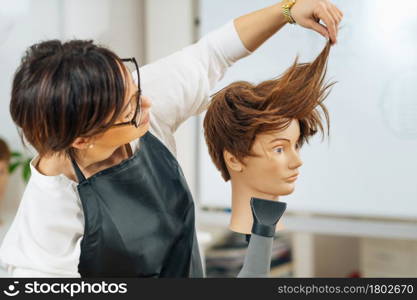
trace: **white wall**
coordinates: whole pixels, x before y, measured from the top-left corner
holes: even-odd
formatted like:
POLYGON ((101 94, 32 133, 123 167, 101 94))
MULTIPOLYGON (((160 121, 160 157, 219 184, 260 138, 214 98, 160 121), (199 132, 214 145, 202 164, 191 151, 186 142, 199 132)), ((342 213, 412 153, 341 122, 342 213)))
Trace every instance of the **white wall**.
POLYGON ((145 22, 144 13, 144 0, 87 0, 64 0, 62 5, 63 23, 63 39, 77 38, 82 39, 93 39, 100 44, 110 47, 114 51, 121 57, 136 57, 139 63, 143 65, 144 57, 144 26, 145 22))
POLYGON ((27 47, 40 40, 60 37, 61 33, 60 18, 60 6, 58 1, 50 0, 45 0, 37 1, 35 6, 34 1, 26 0, 17 0, 15 1, 4 1, 0 7, 0 136, 4 137, 14 149, 21 149, 20 140, 11 119, 9 112, 10 93, 13 74, 18 65, 20 59, 27 47))
MULTIPOLYGON (((19 61, 26 48, 37 41, 54 38, 59 38, 62 33, 62 26, 60 26, 60 6, 58 1, 50 0, 43 0, 34 2, 29 0, 18 0, 14 1, 4 1, 0 7, 0 136, 5 139, 13 150, 22 150, 22 145, 15 127, 10 117, 9 108, 11 86, 13 74, 19 63, 19 61)), ((4 200, 0 206, 2 217, 8 221, 13 214, 21 197, 24 185, 19 172, 11 176, 4 200)))

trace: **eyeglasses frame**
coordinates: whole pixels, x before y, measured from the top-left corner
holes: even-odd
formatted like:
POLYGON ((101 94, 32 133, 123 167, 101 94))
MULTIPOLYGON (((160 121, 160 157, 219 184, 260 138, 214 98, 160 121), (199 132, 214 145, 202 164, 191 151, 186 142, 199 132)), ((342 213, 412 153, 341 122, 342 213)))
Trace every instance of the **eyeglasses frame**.
POLYGON ((138 128, 141 122, 142 114, 142 108, 141 110, 142 101, 140 83, 140 77, 139 68, 136 59, 133 57, 129 58, 122 58, 121 61, 126 62, 133 62, 136 68, 138 79, 138 91, 136 94, 136 108, 135 113, 132 119, 132 120, 125 122, 113 124, 111 127, 117 127, 121 126, 132 125, 138 128), (138 121, 136 121, 137 115, 139 112, 139 117, 138 121))

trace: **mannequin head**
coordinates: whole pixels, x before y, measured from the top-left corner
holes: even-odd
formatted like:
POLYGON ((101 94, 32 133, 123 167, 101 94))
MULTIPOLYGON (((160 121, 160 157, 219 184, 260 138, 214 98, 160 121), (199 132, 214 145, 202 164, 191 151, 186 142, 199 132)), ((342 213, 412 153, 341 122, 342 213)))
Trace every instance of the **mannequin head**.
POLYGON ((11 154, 8 146, 4 140, 0 139, 0 201, 3 199, 9 175, 9 169, 8 171, 11 154))
MULTIPOLYGON (((234 230, 239 232, 250 233, 252 219, 249 203, 251 196, 271 200, 278 200, 278 196, 291 194, 294 190, 295 180, 287 178, 298 174, 302 163, 300 156, 300 148, 314 135, 320 130, 324 137, 325 129, 323 123, 323 115, 327 126, 327 135, 329 131, 329 114, 323 103, 333 83, 325 83, 326 64, 331 44, 327 44, 318 57, 311 63, 298 63, 297 58, 292 66, 280 76, 272 80, 262 82, 256 85, 248 82, 241 81, 230 84, 215 94, 205 116, 204 123, 205 136, 210 156, 225 181, 231 181, 232 187, 232 223, 237 216, 241 217, 245 230, 234 230), (324 115, 320 114, 319 107, 324 115)), ((243 228, 239 225, 236 229, 243 228)))
POLYGON ((298 168, 303 164, 299 154, 300 146, 300 128, 298 120, 292 119, 287 128, 279 130, 261 133, 257 134, 248 155, 240 159, 235 155, 224 149, 223 158, 227 167, 227 171, 234 185, 244 186, 251 190, 254 197, 270 200, 274 200, 280 195, 287 195, 293 192, 294 188, 295 180, 289 180, 288 178, 299 174, 298 168))

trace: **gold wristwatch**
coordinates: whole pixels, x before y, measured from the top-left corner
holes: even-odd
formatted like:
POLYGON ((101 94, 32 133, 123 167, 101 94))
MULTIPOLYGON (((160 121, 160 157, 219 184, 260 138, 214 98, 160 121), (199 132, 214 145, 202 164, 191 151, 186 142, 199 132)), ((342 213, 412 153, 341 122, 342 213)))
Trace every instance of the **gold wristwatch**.
POLYGON ((282 10, 283 8, 283 13, 289 24, 295 24, 296 23, 294 19, 292 18, 290 10, 292 6, 296 3, 296 0, 285 0, 284 2, 283 0, 282 10))

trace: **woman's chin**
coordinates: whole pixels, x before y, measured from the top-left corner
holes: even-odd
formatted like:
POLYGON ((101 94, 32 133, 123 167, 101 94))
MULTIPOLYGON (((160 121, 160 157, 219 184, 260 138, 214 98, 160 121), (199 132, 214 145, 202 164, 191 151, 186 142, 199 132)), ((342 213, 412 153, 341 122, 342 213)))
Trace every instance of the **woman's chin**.
POLYGON ((143 136, 149 131, 149 126, 150 128, 149 121, 148 123, 141 125, 138 129, 138 131, 134 138, 133 137, 132 141, 142 137, 143 136))

